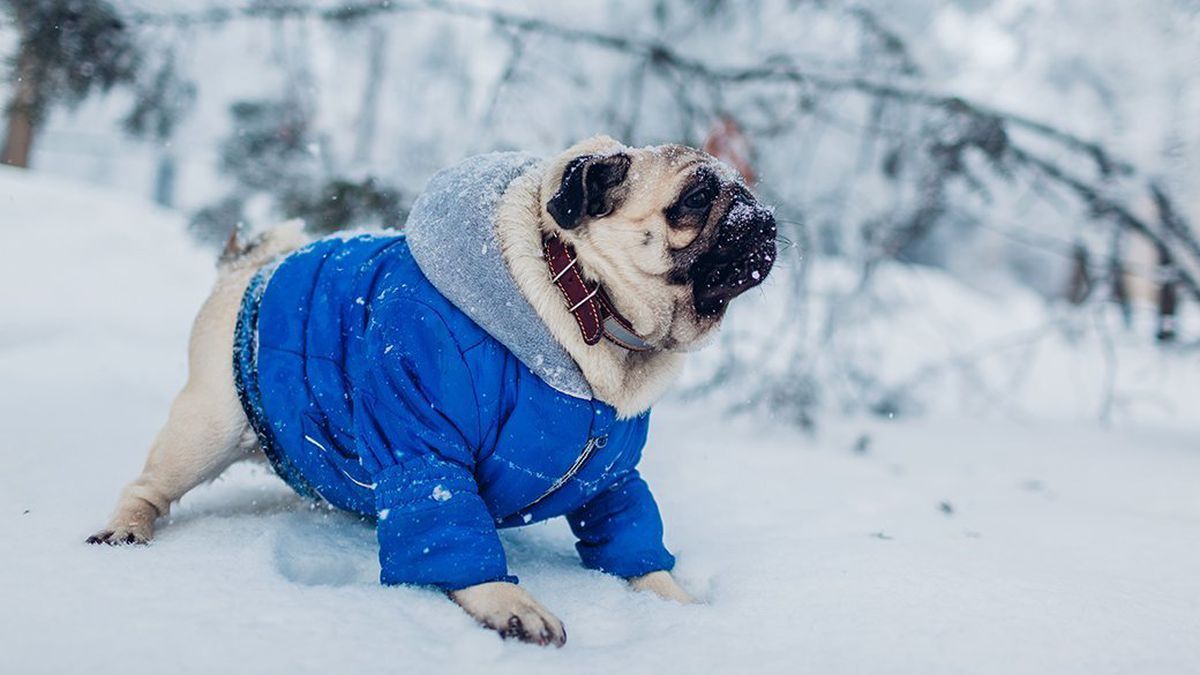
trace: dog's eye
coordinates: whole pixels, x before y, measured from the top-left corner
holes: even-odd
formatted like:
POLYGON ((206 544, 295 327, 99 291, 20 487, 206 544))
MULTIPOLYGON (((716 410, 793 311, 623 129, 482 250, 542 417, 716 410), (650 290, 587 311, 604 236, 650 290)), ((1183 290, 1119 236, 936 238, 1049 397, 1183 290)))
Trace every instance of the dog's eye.
POLYGON ((715 193, 710 186, 703 186, 694 190, 686 195, 682 203, 684 207, 697 210, 707 208, 711 203, 715 197, 715 193))

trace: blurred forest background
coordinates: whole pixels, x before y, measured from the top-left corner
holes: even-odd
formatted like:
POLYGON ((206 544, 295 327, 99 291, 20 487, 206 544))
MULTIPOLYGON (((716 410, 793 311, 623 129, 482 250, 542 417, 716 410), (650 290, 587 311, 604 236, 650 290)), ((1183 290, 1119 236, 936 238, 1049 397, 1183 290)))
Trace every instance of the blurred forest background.
POLYGON ((4 163, 93 183, 187 213, 195 239, 214 246, 236 225, 254 230, 286 217, 303 217, 315 233, 350 227, 401 227, 409 205, 431 174, 473 153, 514 148, 549 154, 596 132, 636 145, 679 142, 706 148, 737 166, 777 211, 785 246, 776 273, 689 373, 683 395, 716 398, 733 410, 756 409, 808 427, 826 410, 894 416, 933 410, 992 414, 1063 412, 1104 422, 1185 415, 1200 374, 1200 242, 1194 224, 1200 217, 1200 3, 1195 0, 633 0, 476 2, 424 0, 0 0, 4 163))

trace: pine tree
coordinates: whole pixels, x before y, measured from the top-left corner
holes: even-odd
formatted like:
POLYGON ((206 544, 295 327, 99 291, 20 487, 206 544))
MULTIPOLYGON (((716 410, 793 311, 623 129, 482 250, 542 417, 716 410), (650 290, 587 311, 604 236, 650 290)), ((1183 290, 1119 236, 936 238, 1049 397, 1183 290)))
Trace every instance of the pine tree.
POLYGON ((407 200, 398 188, 371 176, 351 177, 320 161, 320 139, 313 131, 304 106, 286 97, 281 98, 239 101, 231 105, 232 132, 221 145, 221 169, 233 179, 234 189, 230 194, 197 212, 189 224, 196 237, 205 243, 216 244, 225 241, 233 228, 257 226, 246 214, 246 205, 257 197, 267 197, 276 216, 303 219, 310 233, 323 234, 354 227, 398 228, 407 216, 407 200))
POLYGON ((113 6, 103 0, 0 0, 0 5, 6 9, 20 35, 17 52, 13 64, 13 93, 7 108, 7 130, 0 163, 23 167, 28 166, 36 129, 54 104, 75 104, 97 91, 107 91, 115 85, 133 81, 139 61, 139 53, 128 29, 113 6))

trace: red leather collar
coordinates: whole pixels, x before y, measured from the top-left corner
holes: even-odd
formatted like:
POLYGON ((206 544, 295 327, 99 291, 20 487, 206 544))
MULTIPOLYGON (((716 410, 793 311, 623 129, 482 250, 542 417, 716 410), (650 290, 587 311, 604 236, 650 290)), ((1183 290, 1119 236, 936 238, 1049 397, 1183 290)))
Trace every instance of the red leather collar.
POLYGON ((589 285, 581 274, 573 248, 556 236, 548 236, 543 238, 543 255, 552 281, 561 291, 568 309, 574 317, 586 344, 595 345, 603 337, 624 348, 634 351, 650 351, 653 347, 637 334, 628 320, 619 313, 605 291, 598 283, 589 285))

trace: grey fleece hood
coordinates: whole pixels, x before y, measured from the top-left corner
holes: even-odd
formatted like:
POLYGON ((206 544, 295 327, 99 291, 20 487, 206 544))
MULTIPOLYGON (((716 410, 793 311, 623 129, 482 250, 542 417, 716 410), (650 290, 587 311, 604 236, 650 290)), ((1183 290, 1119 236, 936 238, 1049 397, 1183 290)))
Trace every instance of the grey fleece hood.
POLYGON ((495 230, 494 215, 500 199, 512 181, 541 160, 527 153, 506 152, 474 156, 434 175, 415 202, 404 228, 412 254, 422 272, 439 292, 509 350, 538 377, 557 391, 579 398, 592 399, 591 389, 575 361, 557 340, 520 291, 504 260, 495 230))

